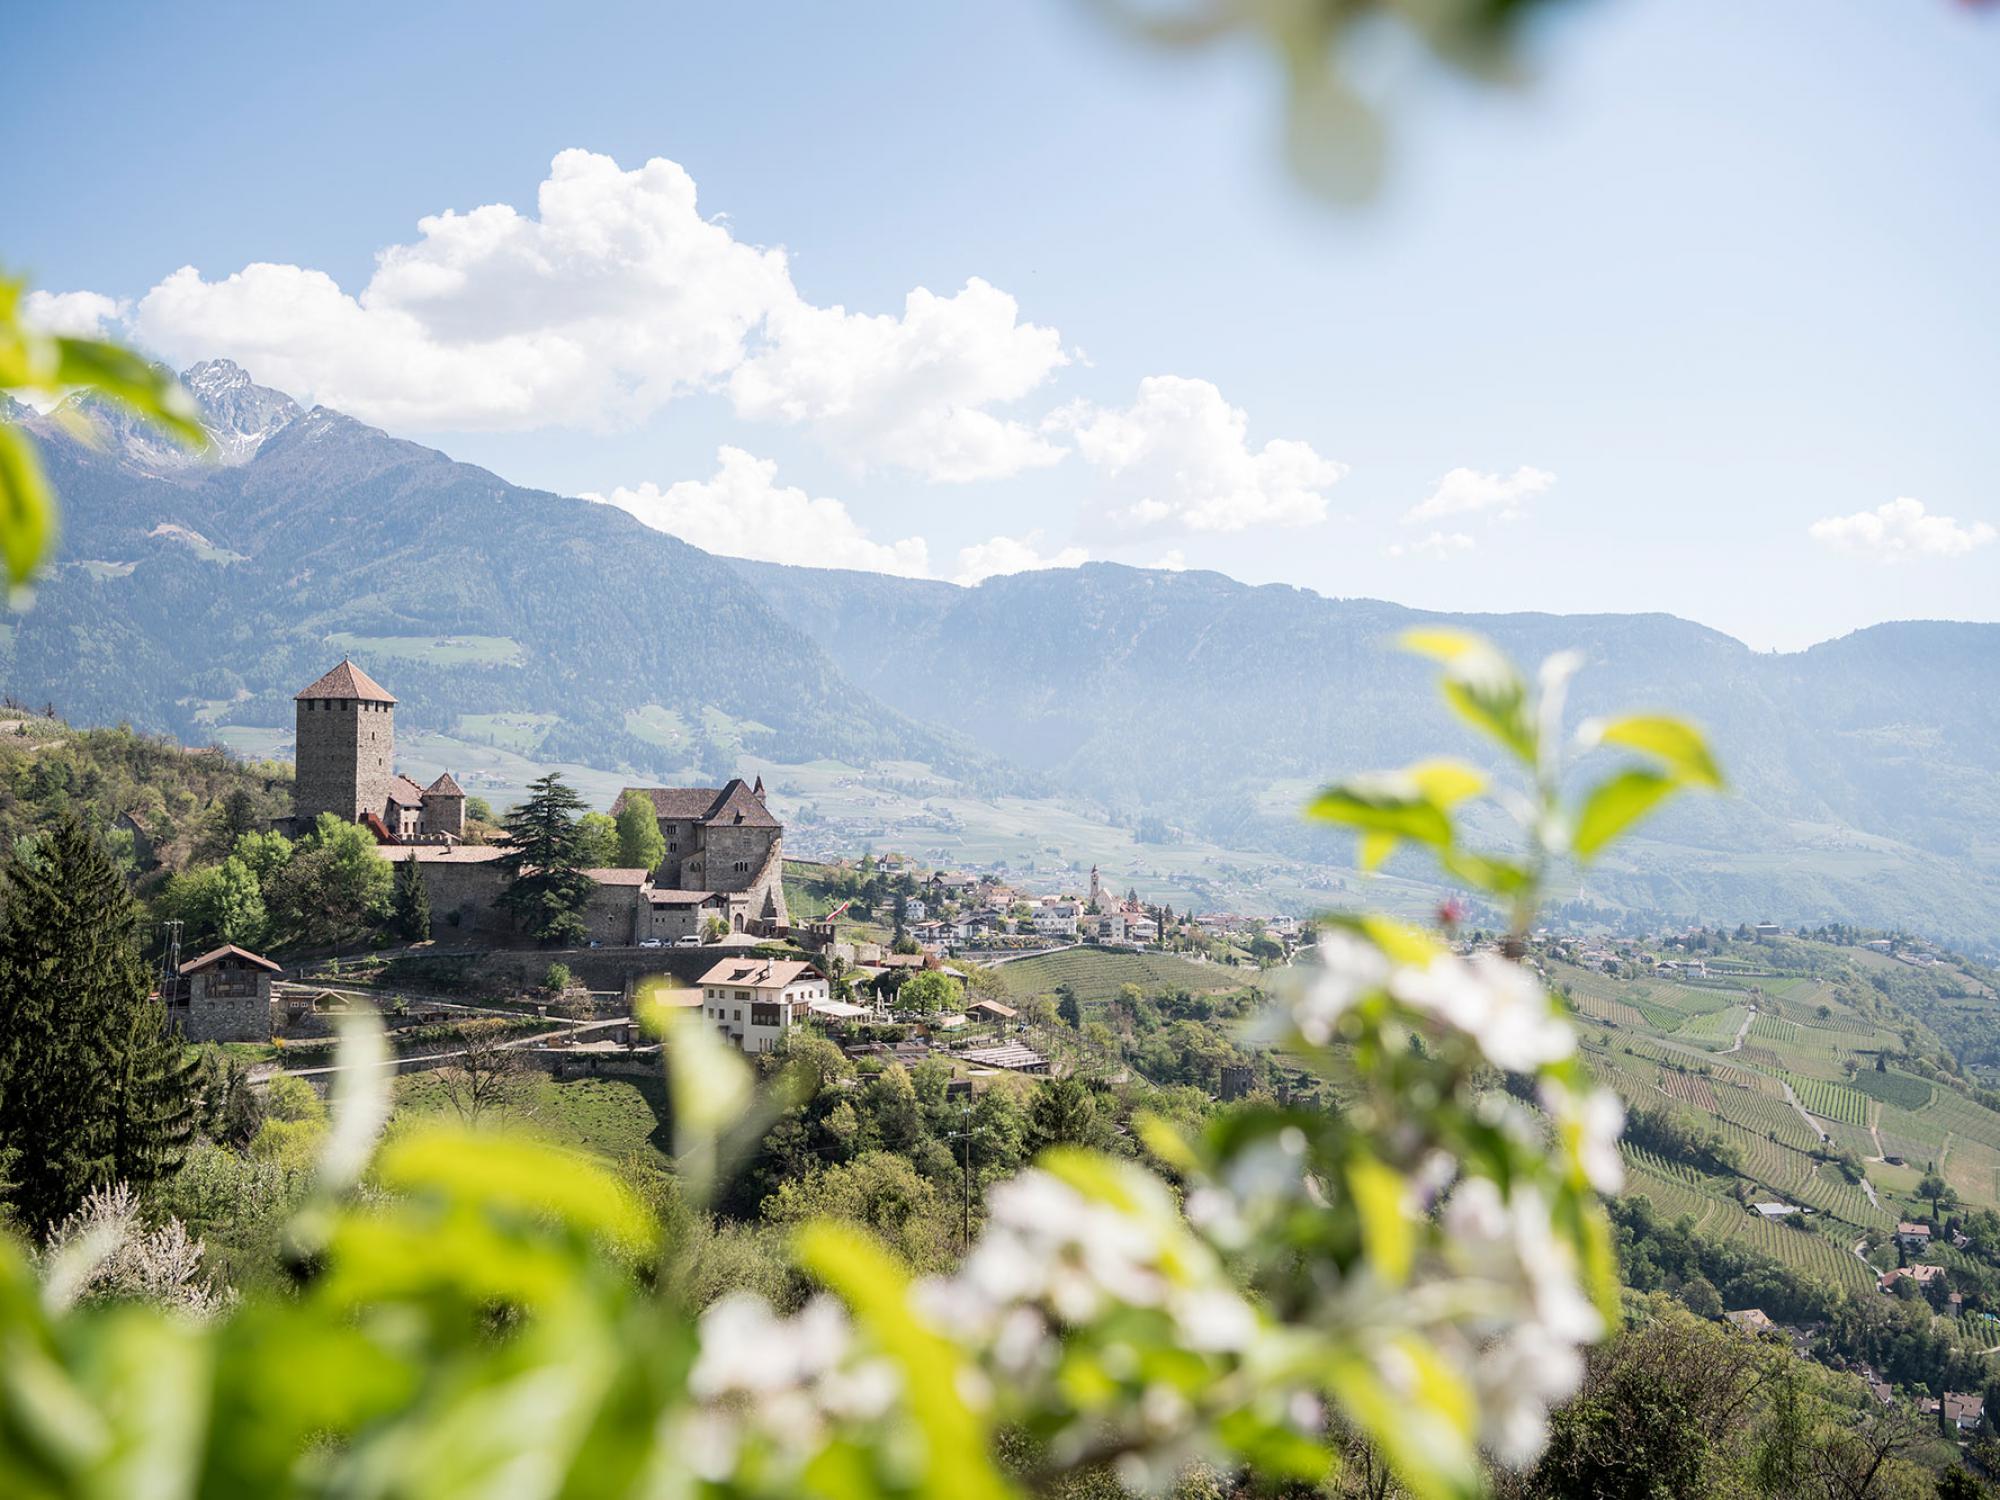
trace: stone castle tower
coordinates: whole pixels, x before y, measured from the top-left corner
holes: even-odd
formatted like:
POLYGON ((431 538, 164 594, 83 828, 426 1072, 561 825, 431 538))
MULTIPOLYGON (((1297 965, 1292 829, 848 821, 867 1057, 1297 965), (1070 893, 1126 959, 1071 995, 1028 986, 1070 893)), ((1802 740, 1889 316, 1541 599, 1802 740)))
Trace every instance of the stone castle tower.
POLYGON ((302 830, 324 811, 352 822, 371 812, 379 817, 388 806, 395 781, 393 713, 396 699, 354 664, 346 659, 296 695, 296 728, 294 818, 302 830))

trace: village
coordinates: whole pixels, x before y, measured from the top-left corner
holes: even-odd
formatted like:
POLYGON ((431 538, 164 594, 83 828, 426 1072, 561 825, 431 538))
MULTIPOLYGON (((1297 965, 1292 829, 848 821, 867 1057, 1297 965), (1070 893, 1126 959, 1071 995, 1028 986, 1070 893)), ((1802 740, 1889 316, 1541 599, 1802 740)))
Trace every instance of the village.
MULTIPOLYGON (((329 1047, 338 1015, 367 998, 354 979, 378 968, 435 973, 447 962, 466 969, 529 956, 559 981, 531 987, 537 1017, 570 1024, 529 1027, 510 1045, 557 1071, 614 1066, 657 1050, 637 1015, 647 1006, 688 1009, 744 1053, 778 1054, 799 1027, 838 1038, 850 1055, 908 1062, 949 1055, 969 1079, 1005 1072, 1044 1077, 1073 1065, 1037 1042, 1034 1009, 996 995, 989 976, 1002 965, 1083 949, 1108 955, 1173 954, 1177 963, 1216 970, 1216 989, 1253 983, 1261 967, 1285 962, 1311 934, 1296 918, 1184 913, 1107 889, 1094 867, 1074 890, 1037 893, 1010 884, 1002 872, 926 869, 900 853, 790 863, 761 778, 713 787, 626 787, 617 802, 652 823, 658 852, 649 864, 585 866, 576 942, 556 948, 527 936, 505 898, 510 876, 506 836, 468 813, 469 797, 448 772, 423 787, 395 771, 395 697, 354 661, 344 660, 296 694, 296 766, 292 812, 279 831, 302 834, 328 815, 366 831, 375 857, 421 887, 430 936, 368 953, 308 957, 297 974, 267 956, 230 943, 185 959, 172 947, 163 960, 159 989, 172 1024, 192 1042, 286 1045, 293 1067, 329 1047), (815 915, 794 914, 794 898, 814 903, 815 915)), ((418 993, 389 1008, 392 1024, 433 1025, 479 1006, 418 993)), ((398 1064, 416 1070, 434 1059, 418 1048, 398 1064)))

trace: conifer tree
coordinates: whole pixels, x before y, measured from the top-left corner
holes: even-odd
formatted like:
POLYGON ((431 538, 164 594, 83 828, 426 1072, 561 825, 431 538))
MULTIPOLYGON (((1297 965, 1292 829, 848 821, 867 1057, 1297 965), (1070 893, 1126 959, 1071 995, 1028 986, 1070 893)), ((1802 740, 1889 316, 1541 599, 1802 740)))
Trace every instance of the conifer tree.
POLYGON ((136 906, 102 840, 75 816, 64 816, 28 859, 11 858, 3 872, 6 915, 0 927, 0 1152, 12 1153, 10 1202, 22 1227, 39 1233, 73 1209, 87 1191, 127 1174, 140 1183, 173 1170, 192 1123, 188 1070, 178 1043, 163 1033, 164 1016, 153 999, 136 940, 136 906))
POLYGON ((427 883, 420 872, 414 849, 408 856, 397 864, 392 895, 392 911, 394 924, 401 935, 411 942, 421 942, 429 939, 433 930, 427 883))
POLYGON ((530 784, 528 800, 511 810, 504 824, 512 844, 499 863, 510 881, 499 902, 513 913, 525 934, 547 946, 576 945, 587 935, 581 915, 594 887, 582 870, 587 863, 580 817, 585 801, 553 771, 530 784))

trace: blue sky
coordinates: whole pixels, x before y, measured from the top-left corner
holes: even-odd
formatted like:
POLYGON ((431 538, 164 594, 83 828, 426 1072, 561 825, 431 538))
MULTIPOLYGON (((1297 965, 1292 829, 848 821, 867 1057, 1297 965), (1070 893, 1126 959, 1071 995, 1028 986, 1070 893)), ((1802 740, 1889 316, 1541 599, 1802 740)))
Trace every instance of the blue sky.
POLYGON ((1248 42, 1186 57, 1138 49, 1075 0, 1001 6, 639 6, 45 7, 13 17, 0 66, 0 259, 51 294, 50 321, 100 322, 181 361, 209 353, 530 485, 611 497, 707 546, 957 576, 1085 555, 1456 609, 1667 610, 1784 650, 1888 618, 2000 618, 2000 343, 2000 16, 1937 0, 1894 6, 1578 0, 1536 35, 1532 86, 1492 92, 1382 54, 1391 142, 1388 188, 1362 208, 1329 208, 1285 174, 1274 61, 1248 42))

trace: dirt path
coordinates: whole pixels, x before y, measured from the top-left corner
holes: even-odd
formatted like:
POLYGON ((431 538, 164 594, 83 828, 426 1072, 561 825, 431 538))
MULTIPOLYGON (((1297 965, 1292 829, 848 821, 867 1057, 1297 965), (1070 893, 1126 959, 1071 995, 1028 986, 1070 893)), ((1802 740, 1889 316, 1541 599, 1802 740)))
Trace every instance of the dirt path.
POLYGON ((1789 1083, 1781 1079, 1780 1083, 1786 1100, 1796 1111, 1823 1144, 1830 1139, 1828 1135, 1800 1102, 1789 1083))
POLYGON ((1756 1005, 1751 1005, 1730 1047, 1722 1049, 1722 1054, 1735 1053, 1742 1049, 1748 1032, 1757 1016, 1758 1012, 1756 1005))

